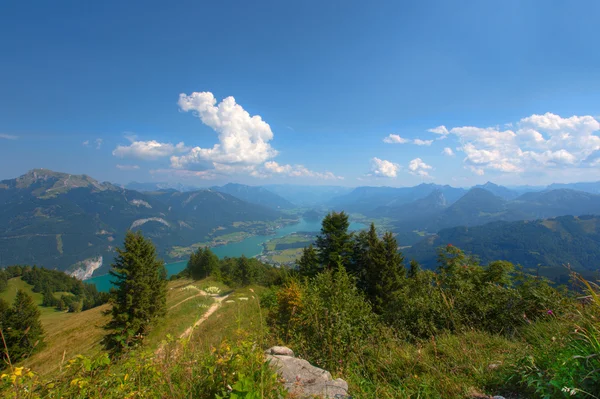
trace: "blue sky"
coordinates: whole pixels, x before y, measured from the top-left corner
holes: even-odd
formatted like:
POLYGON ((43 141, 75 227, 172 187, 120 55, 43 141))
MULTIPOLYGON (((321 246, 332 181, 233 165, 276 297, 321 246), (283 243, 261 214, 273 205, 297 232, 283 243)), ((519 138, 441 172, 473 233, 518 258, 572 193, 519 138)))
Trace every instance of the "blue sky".
POLYGON ((256 185, 274 183, 407 186, 425 182, 465 186, 491 181, 507 185, 600 180, 600 54, 597 50, 599 1, 419 1, 339 1, 285 1, 159 2, 3 1, 0 8, 0 179, 12 178, 38 166, 123 183, 131 181, 176 181, 205 186, 232 181, 256 185))

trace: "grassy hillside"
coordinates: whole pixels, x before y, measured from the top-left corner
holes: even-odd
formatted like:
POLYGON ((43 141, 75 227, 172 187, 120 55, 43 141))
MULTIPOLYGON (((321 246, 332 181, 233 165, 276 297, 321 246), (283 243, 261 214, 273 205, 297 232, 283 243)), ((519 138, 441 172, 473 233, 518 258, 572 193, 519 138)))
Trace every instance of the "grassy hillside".
MULTIPOLYGON (((45 331, 44 348, 39 352, 23 362, 24 366, 32 368, 41 375, 50 375, 55 373, 70 359, 77 355, 83 355, 93 357, 102 351, 101 341, 106 333, 104 327, 111 317, 103 314, 110 309, 110 305, 105 305, 78 313, 70 313, 57 311, 52 308, 41 306, 42 300, 42 294, 32 292, 32 287, 18 278, 9 279, 8 289, 0 294, 0 298, 12 302, 18 289, 24 290, 33 297, 41 312, 40 318, 45 331)), ((203 314, 213 301, 211 297, 204 295, 202 290, 212 286, 217 286, 223 293, 227 293, 227 287, 211 279, 196 281, 183 279, 169 282, 167 298, 167 316, 151 333, 145 340, 150 348, 157 348, 168 335, 177 338, 203 314)))

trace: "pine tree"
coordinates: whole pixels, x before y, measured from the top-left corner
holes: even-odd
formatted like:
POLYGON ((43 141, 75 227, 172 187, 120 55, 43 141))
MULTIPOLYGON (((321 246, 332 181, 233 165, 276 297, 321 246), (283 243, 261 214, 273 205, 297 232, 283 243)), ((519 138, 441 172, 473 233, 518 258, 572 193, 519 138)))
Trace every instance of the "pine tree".
POLYGON ((416 260, 412 259, 410 262, 410 266, 408 271, 407 276, 410 279, 416 279, 418 276, 421 270, 421 268, 419 264, 416 260))
POLYGON ((117 255, 110 273, 116 280, 112 283, 117 287, 112 292, 113 307, 112 312, 112 320, 108 326, 115 331, 107 337, 107 346, 118 351, 137 343, 148 331, 154 321, 166 313, 166 271, 162 261, 157 259, 155 248, 151 241, 144 238, 141 232, 128 232, 126 236, 123 249, 117 249, 117 255))
POLYGON ((297 262, 298 270, 300 275, 308 277, 314 277, 321 269, 319 263, 318 255, 315 249, 311 243, 309 246, 304 248, 302 252, 302 256, 300 258, 297 262))
POLYGON ((322 224, 321 233, 317 236, 316 245, 318 249, 319 256, 319 260, 322 266, 329 269, 335 268, 339 260, 346 268, 350 263, 353 251, 352 244, 352 235, 348 231, 349 226, 348 215, 343 212, 331 212, 323 219, 322 224))
POLYGON ((201 266, 202 278, 206 278, 212 275, 218 275, 220 267, 219 266, 219 259, 216 254, 215 255, 207 246, 201 256, 201 266))
POLYGON ((49 307, 53 307, 57 305, 57 301, 49 287, 46 287, 44 290, 43 297, 42 306, 49 307))
POLYGON ((44 330, 39 320, 40 312, 32 297, 22 290, 18 290, 13 305, 11 309, 7 311, 3 323, 3 332, 11 361, 14 363, 32 354, 43 346, 43 338, 44 330))
POLYGON ((376 303, 377 289, 380 279, 380 271, 384 268, 385 258, 384 249, 382 243, 377 234, 374 224, 372 222, 369 231, 361 231, 355 239, 352 261, 348 269, 357 277, 359 288, 363 290, 367 297, 372 303, 376 303))
POLYGON ((404 265, 404 258, 402 254, 398 249, 398 244, 391 232, 386 232, 383 237, 381 244, 383 252, 384 261, 382 267, 378 273, 378 280, 375 291, 377 299, 374 305, 376 311, 381 313, 391 301, 395 292, 399 290, 405 285, 406 277, 406 271, 404 265))
POLYGON ((242 286, 246 286, 254 282, 256 278, 256 270, 250 262, 246 257, 242 255, 237 261, 237 267, 235 273, 236 282, 242 285, 242 286))

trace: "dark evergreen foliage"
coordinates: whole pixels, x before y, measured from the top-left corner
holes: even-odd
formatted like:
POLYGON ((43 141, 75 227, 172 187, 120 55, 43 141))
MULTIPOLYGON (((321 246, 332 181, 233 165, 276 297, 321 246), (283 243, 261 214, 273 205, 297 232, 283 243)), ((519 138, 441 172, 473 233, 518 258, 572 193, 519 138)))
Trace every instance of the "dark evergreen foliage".
POLYGON ((203 248, 199 248, 196 252, 192 253, 188 262, 186 269, 185 269, 189 276, 195 279, 202 279, 207 277, 210 275, 218 275, 220 267, 218 257, 207 247, 203 248))
POLYGON ((0 368, 6 365, 10 356, 10 362, 15 363, 29 356, 43 346, 43 337, 44 331, 39 320, 40 313, 38 308, 31 297, 24 291, 18 290, 12 307, 10 309, 5 301, 0 302, 1 317, 0 318, 0 327, 6 343, 6 347, 2 354, 2 364, 0 368))
POLYGON ((335 268, 339 260, 346 268, 350 263, 353 250, 352 245, 352 234, 348 232, 349 225, 348 216, 345 212, 331 212, 323 219, 322 224, 321 233, 317 236, 316 245, 318 249, 320 263, 326 268, 330 269, 335 268))
POLYGON ((308 245, 310 246, 303 248, 302 255, 297 262, 298 270, 301 275, 307 277, 313 277, 322 270, 319 263, 319 259, 318 254, 312 244, 308 245))
POLYGON ((79 306, 73 306, 72 309, 86 310, 107 303, 110 295, 106 293, 99 292, 94 284, 89 284, 68 275, 61 271, 42 268, 35 266, 19 266, 10 266, 1 271, 9 278, 20 277, 27 283, 33 286, 32 291, 38 293, 42 293, 44 297, 42 306, 55 307, 59 310, 64 310, 68 309, 70 304, 77 302, 79 306), (53 293, 62 292, 70 293, 73 295, 63 295, 66 302, 65 306, 59 306, 59 300, 55 298, 53 293))
POLYGON ((107 337, 107 346, 118 352, 137 343, 146 335, 154 321, 166 313, 166 272, 163 262, 157 259, 154 245, 139 232, 134 233, 129 231, 126 235, 123 249, 117 249, 117 254, 110 273, 115 279, 114 284, 116 288, 111 291, 113 304, 112 319, 109 326, 114 332, 107 337))

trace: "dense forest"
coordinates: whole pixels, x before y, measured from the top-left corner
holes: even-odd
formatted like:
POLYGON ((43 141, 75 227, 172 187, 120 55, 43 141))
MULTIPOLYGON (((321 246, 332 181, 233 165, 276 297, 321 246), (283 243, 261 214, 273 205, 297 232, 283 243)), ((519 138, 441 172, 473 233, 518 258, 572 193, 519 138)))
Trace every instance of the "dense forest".
POLYGON ((600 241, 600 218, 596 216, 563 216, 557 218, 533 221, 495 222, 480 226, 468 227, 457 227, 441 230, 438 234, 426 238, 412 246, 406 253, 407 257, 418 260, 424 267, 433 268, 437 265, 437 248, 450 244, 454 245, 478 257, 481 262, 486 263, 498 259, 507 260, 553 278, 557 277, 561 283, 568 282, 569 272, 565 267, 566 265, 589 277, 594 277, 600 264, 600 253, 597 246, 600 241))
POLYGON ((8 279, 16 277, 21 277, 23 281, 33 286, 32 291, 38 293, 42 293, 44 297, 43 306, 55 307, 59 310, 67 310, 71 312, 76 312, 93 308, 107 302, 109 297, 107 293, 98 292, 95 285, 83 282, 60 271, 47 269, 35 266, 19 265, 14 265, 6 268, 0 271, 0 292, 2 287, 8 279), (59 298, 56 294, 60 294, 59 298))

